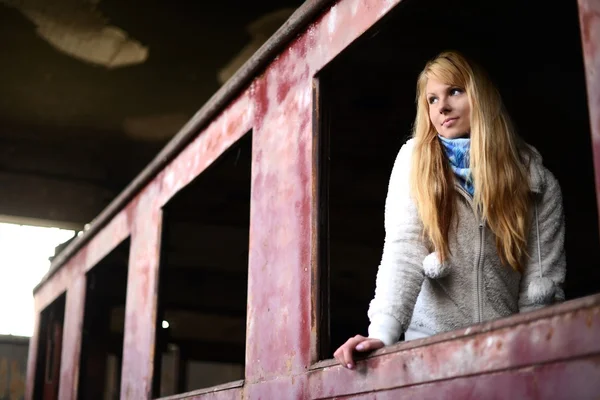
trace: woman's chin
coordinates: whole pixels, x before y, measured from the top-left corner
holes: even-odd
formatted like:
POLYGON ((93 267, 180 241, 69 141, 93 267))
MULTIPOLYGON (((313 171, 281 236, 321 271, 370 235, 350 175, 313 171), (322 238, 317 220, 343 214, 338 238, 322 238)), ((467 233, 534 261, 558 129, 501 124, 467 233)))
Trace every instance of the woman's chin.
POLYGON ((470 137, 470 133, 463 130, 447 129, 449 130, 444 130, 438 133, 443 137, 447 139, 466 138, 470 137))

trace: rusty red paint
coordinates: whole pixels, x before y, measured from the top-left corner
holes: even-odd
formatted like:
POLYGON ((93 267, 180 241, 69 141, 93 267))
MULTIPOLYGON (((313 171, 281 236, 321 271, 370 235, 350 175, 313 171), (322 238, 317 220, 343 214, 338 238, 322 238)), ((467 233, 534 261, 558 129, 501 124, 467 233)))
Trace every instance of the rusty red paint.
POLYGON ((264 400, 277 399, 281 398, 286 399, 294 399, 298 400, 305 399, 309 399, 308 392, 307 381, 306 376, 301 375, 297 376, 283 375, 274 379, 245 386, 245 398, 251 399, 264 400))
POLYGON ((461 337, 457 331, 445 337, 458 336, 452 339, 430 344, 420 342, 401 344, 388 349, 385 353, 358 363, 356 372, 334 365, 312 372, 310 376, 311 398, 317 398, 358 393, 412 385, 476 374, 491 373, 503 370, 593 354, 600 354, 600 345, 596 339, 600 334, 600 303, 593 308, 574 311, 537 320, 535 316, 528 322, 522 322, 517 325, 509 325, 510 319, 503 320, 508 326, 471 336, 467 329, 461 332, 467 336, 461 337), (360 373, 368 370, 375 370, 376 374, 360 373), (594 322, 588 326, 590 318, 594 322))
POLYGON ((55 274, 52 278, 39 288, 35 295, 35 304, 36 310, 42 310, 50 304, 55 299, 66 291, 71 282, 92 268, 129 235, 130 229, 127 216, 127 210, 120 213, 84 247, 61 268, 55 274))
POLYGON ((600 356, 594 356, 576 360, 540 365, 514 370, 502 371, 498 373, 472 376, 404 388, 373 392, 354 396, 340 396, 335 399, 344 399, 348 398, 366 400, 376 399, 381 400, 395 400, 399 398, 418 399, 459 399, 464 400, 497 399, 596 399, 598 394, 598 387, 590 384, 600 379, 600 356))
POLYGON ((166 398, 160 398, 163 400, 175 400, 179 399, 192 400, 200 400, 198 399, 206 400, 244 400, 244 393, 242 388, 231 388, 231 389, 215 391, 209 391, 199 394, 189 393, 173 396, 166 398))
MULTIPOLYGON (((160 247, 161 227, 161 215, 157 213, 140 213, 136 218, 132 233, 127 291, 124 341, 122 365, 121 398, 149 398, 151 394, 153 368, 158 279, 158 264, 160 247)), ((140 206, 151 210, 150 204, 140 201, 140 206)))
POLYGON ((592 147, 594 156, 597 202, 600 211, 600 53, 598 50, 600 34, 600 0, 579 0, 580 27, 581 31, 586 77, 589 110, 592 138, 592 147))
POLYGON ((63 343, 61 359, 60 376, 59 399, 64 400, 77 399, 77 393, 78 385, 77 378, 78 376, 82 337, 81 327, 83 326, 84 310, 86 290, 86 279, 83 275, 76 278, 69 287, 67 292, 65 310, 65 317, 63 333, 63 343))
MULTIPOLYGON (((441 393, 453 398, 480 398, 491 393, 530 397, 559 394, 568 387, 569 379, 582 379, 579 393, 585 396, 598 380, 598 360, 594 357, 566 363, 562 359, 600 354, 600 346, 591 339, 600 337, 599 298, 593 298, 464 330, 387 348, 359 364, 359 369, 368 368, 369 374, 346 370, 330 362, 311 367, 315 353, 314 311, 315 281, 311 277, 317 239, 313 228, 316 204, 313 200, 316 184, 314 157, 312 83, 319 71, 399 2, 395 0, 341 0, 323 14, 288 46, 254 82, 234 100, 131 201, 36 293, 37 314, 62 293, 67 291, 67 315, 61 374, 61 398, 75 398, 83 301, 78 304, 73 302, 85 295, 81 285, 84 274, 131 234, 131 244, 127 296, 121 398, 149 399, 152 378, 162 206, 198 175, 232 144, 250 130, 254 130, 253 141, 246 374, 245 386, 192 395, 185 398, 222 399, 322 398, 347 395, 368 398, 396 398, 400 394, 420 398, 435 397, 441 393), (532 385, 536 378, 553 384, 546 387, 532 385), (476 378, 464 376, 487 373, 476 378)), ((600 170, 600 57, 598 50, 600 0, 579 0, 596 170, 600 170)), ((27 399, 31 399, 37 349, 38 323, 29 352, 27 399)), ((600 195, 600 174, 597 174, 597 188, 600 195)))
POLYGON ((154 355, 155 325, 157 309, 158 277, 162 220, 161 208, 169 199, 197 176, 232 144, 250 130, 252 110, 247 97, 243 93, 231 107, 219 115, 218 119, 211 124, 136 197, 131 206, 135 208, 130 217, 132 238, 128 280, 121 394, 122 398, 148 398, 151 394, 154 355))
POLYGON ((92 239, 86 247, 86 256, 84 269, 85 273, 95 266, 109 253, 130 235, 130 227, 128 215, 126 212, 121 212, 111 220, 111 222, 92 239))
POLYGON ((252 121, 254 113, 254 107, 247 90, 235 100, 229 108, 219 115, 218 119, 213 122, 156 177, 154 181, 159 186, 158 201, 160 208, 169 201, 173 196, 201 173, 229 147, 252 129, 252 121))
POLYGON ((281 54, 255 83, 253 97, 256 105, 254 151, 259 154, 253 164, 252 193, 277 193, 276 197, 265 198, 253 195, 251 236, 252 244, 249 266, 249 313, 246 379, 251 382, 269 379, 282 374, 297 374, 306 370, 311 362, 311 292, 312 241, 317 240, 312 234, 312 219, 313 212, 312 193, 314 174, 312 161, 312 79, 318 71, 386 13, 397 1, 371 2, 368 7, 360 1, 345 1, 337 3, 281 54), (267 153, 270 157, 259 157, 267 153))

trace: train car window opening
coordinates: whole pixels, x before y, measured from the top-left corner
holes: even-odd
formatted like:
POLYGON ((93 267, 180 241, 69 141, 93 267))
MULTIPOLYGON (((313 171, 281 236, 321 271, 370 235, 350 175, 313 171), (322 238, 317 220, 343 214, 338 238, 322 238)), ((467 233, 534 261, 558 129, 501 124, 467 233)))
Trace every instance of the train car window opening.
POLYGON ((376 275, 384 239, 383 214, 389 176, 399 148, 409 138, 415 114, 415 90, 417 77, 427 61, 443 50, 454 49, 462 52, 482 65, 496 84, 521 136, 541 152, 546 166, 558 179, 562 189, 566 220, 567 277, 564 288, 568 299, 599 292, 600 258, 597 208, 588 109, 577 4, 568 2, 550 6, 537 2, 525 4, 521 2, 483 3, 466 0, 443 1, 439 0, 415 1, 404 1, 339 55, 319 73, 315 100, 318 166, 319 180, 319 215, 316 223, 319 228, 318 265, 316 275, 320 280, 319 303, 319 359, 331 358, 334 350, 352 335, 366 334, 368 325, 367 310, 374 293, 376 275))

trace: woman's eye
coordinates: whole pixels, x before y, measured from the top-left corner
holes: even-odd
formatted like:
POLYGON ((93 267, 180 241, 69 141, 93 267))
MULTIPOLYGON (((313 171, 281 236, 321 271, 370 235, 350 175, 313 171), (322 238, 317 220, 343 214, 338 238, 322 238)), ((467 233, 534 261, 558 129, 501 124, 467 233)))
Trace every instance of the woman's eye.
POLYGON ((450 93, 452 96, 457 95, 463 93, 462 89, 456 88, 454 88, 450 90, 450 93))
POLYGON ((437 98, 435 97, 430 97, 428 100, 429 104, 434 104, 437 100, 437 98))

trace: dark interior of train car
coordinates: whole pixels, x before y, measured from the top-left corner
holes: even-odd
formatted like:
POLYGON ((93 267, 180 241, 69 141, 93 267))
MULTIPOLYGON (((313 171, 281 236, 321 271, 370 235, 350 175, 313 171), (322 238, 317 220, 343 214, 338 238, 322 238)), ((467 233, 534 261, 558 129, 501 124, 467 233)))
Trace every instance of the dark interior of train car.
POLYGON ((79 377, 79 399, 94 399, 119 398, 123 348, 126 298, 129 254, 130 250, 130 239, 126 239, 116 247, 86 274, 86 290, 83 327, 82 332, 81 357, 79 377))
POLYGON ((61 351, 64 322, 66 295, 64 294, 60 296, 42 311, 41 315, 39 328, 38 347, 36 363, 36 371, 33 398, 57 398, 60 380, 61 351))
POLYGON ((322 114, 319 128, 321 135, 321 190, 327 211, 322 215, 330 229, 321 231, 321 275, 324 280, 329 274, 329 285, 323 283, 321 292, 324 315, 320 350, 322 359, 331 358, 333 351, 351 335, 368 333, 367 308, 374 293, 375 279, 384 240, 383 213, 389 175, 398 150, 410 135, 415 112, 416 77, 427 61, 443 50, 454 49, 481 63, 498 87, 520 135, 542 154, 545 164, 559 180, 563 192, 566 221, 567 276, 565 286, 567 300, 597 292, 600 279, 600 254, 595 186, 582 50, 576 2, 523 2, 512 0, 501 2, 484 2, 465 0, 405 0, 382 21, 364 34, 320 73, 318 95, 322 114))
POLYGON ((212 386, 244 378, 247 297, 252 135, 248 133, 231 147, 204 172, 169 201, 163 209, 163 233, 161 255, 157 329, 153 391, 155 396, 167 396, 212 386))

